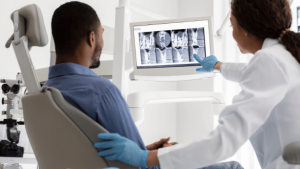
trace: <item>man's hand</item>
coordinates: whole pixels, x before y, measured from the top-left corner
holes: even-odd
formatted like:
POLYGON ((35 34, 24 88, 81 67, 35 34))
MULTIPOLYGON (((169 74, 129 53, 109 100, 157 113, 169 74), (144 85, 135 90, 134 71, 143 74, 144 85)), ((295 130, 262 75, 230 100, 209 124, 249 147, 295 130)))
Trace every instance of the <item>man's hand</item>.
POLYGON ((168 138, 164 138, 154 143, 147 146, 146 145, 147 150, 155 150, 160 148, 167 147, 177 144, 178 144, 177 142, 169 143, 168 143, 170 139, 170 137, 168 138))
POLYGON ((173 145, 177 145, 179 143, 177 142, 172 142, 170 143, 165 143, 163 144, 163 148, 173 146, 173 145))
POLYGON ((169 139, 170 141, 170 136, 169 138, 164 138, 154 143, 147 146, 146 145, 147 150, 155 150, 159 148, 162 148, 163 146, 163 144, 168 143, 169 139))

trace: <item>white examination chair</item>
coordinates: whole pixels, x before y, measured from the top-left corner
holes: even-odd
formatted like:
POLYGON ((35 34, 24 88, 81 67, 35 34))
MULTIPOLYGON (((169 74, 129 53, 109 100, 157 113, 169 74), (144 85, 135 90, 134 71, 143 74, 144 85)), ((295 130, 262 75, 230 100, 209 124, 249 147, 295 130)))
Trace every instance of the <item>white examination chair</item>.
POLYGON ((44 87, 42 90, 36 77, 35 70, 30 59, 29 50, 32 46, 45 46, 48 42, 48 37, 46 32, 42 15, 40 8, 37 5, 33 4, 24 7, 14 12, 11 17, 14 24, 14 33, 8 41, 6 45, 7 49, 12 44, 20 66, 26 86, 28 90, 28 94, 22 98, 24 117, 26 130, 32 147, 38 162, 40 169, 64 169, 68 168, 85 169, 91 169, 111 167, 115 167, 123 169, 135 169, 137 168, 118 161, 108 161, 97 155, 98 151, 94 148, 93 144, 102 140, 97 138, 97 134, 107 132, 105 129, 82 112, 68 103, 57 89, 44 87))

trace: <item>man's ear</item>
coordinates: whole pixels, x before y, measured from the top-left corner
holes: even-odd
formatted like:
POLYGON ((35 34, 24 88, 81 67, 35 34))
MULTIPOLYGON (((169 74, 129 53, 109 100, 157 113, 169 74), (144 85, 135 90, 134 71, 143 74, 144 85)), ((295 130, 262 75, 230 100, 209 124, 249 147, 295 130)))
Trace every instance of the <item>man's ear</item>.
POLYGON ((88 43, 90 47, 94 46, 96 38, 95 40, 95 33, 93 31, 89 33, 87 37, 87 43, 88 43))

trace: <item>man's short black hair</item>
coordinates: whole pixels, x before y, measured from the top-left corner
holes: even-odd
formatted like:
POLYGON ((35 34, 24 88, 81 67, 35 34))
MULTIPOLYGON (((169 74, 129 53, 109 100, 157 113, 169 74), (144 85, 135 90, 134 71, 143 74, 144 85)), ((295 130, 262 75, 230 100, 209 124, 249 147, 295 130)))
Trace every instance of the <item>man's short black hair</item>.
POLYGON ((90 34, 93 30, 98 35, 98 28, 100 21, 95 10, 90 6, 84 3, 73 1, 74 2, 69 2, 62 5, 58 8, 55 11, 52 18, 52 32, 53 38, 55 43, 56 53, 60 55, 72 55, 75 53, 76 49, 84 39, 86 41, 90 34))

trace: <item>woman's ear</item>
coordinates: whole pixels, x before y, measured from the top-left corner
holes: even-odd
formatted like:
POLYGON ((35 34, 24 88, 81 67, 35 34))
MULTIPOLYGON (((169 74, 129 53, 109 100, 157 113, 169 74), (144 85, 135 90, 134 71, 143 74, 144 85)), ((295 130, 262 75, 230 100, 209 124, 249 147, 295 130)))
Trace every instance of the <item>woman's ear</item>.
POLYGON ((249 34, 246 30, 242 28, 243 34, 246 38, 247 36, 248 38, 249 34))

